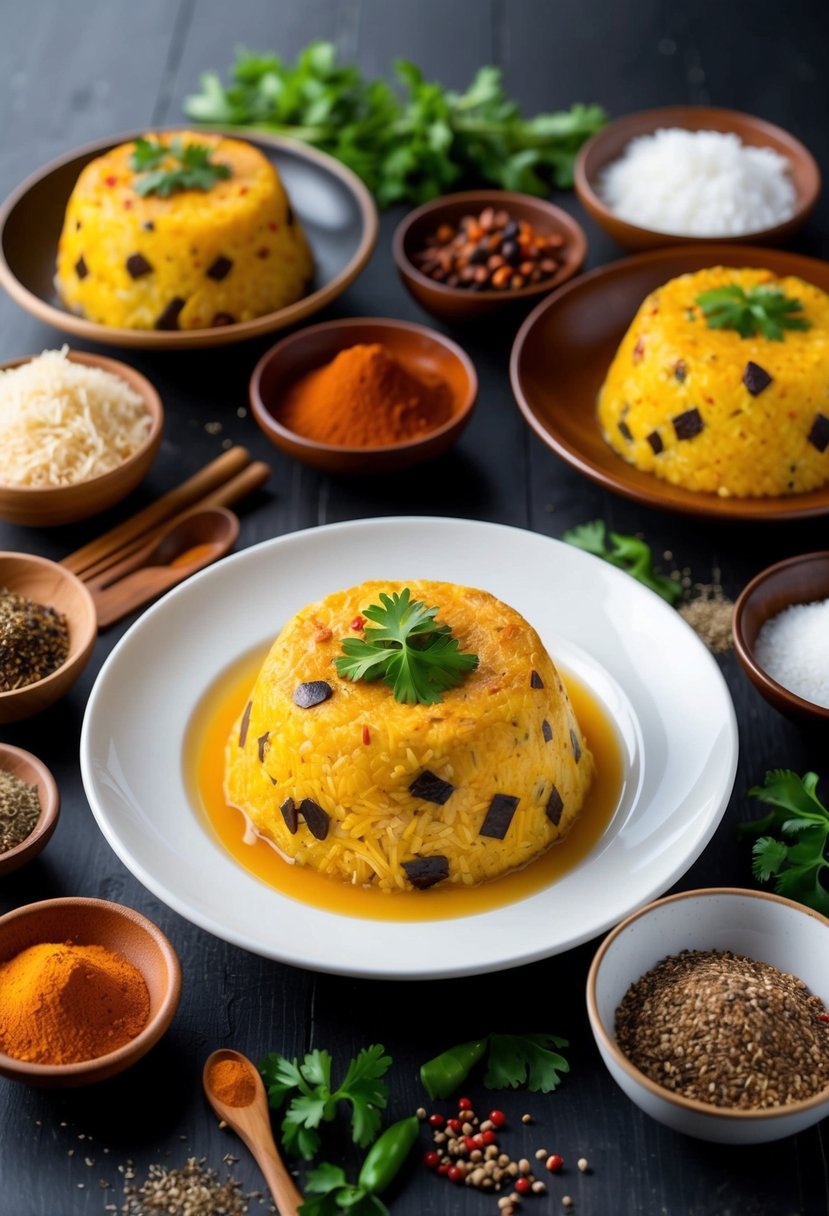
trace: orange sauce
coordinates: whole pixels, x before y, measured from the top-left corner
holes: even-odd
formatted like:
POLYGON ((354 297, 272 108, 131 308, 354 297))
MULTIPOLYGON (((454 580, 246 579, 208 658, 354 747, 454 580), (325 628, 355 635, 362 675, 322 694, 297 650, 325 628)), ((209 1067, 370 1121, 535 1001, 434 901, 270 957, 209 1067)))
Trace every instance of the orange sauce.
POLYGON ((247 656, 220 675, 199 704, 190 723, 185 744, 185 773, 192 801, 224 848, 241 866, 286 896, 336 913, 373 919, 407 921, 446 919, 483 912, 520 900, 554 883, 586 857, 604 833, 619 802, 623 783, 621 748, 611 721, 587 688, 571 675, 564 680, 574 709, 596 761, 596 775, 584 807, 567 836, 526 867, 476 886, 445 885, 424 891, 384 892, 367 887, 348 885, 305 866, 286 862, 265 838, 254 833, 253 840, 244 814, 226 803, 223 792, 225 744, 231 729, 248 697, 264 656, 258 652, 247 656))

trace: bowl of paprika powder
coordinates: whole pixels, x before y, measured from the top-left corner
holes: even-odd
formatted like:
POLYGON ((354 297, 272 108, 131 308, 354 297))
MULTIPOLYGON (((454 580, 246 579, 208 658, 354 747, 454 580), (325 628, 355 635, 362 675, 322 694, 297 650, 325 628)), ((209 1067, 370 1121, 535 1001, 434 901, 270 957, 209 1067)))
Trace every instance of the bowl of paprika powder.
POLYGON ((249 392, 251 408, 258 425, 277 447, 307 464, 332 473, 382 473, 404 468, 438 456, 456 440, 470 418, 477 395, 477 376, 471 360, 456 343, 429 328, 410 323, 379 318, 351 318, 311 326, 284 339, 266 352, 253 371, 249 392))

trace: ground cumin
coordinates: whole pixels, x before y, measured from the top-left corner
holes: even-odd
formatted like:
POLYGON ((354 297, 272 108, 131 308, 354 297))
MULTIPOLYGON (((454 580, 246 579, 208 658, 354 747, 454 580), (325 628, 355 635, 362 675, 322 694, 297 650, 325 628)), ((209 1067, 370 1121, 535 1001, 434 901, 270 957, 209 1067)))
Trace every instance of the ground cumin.
POLYGON ((249 1065, 242 1061, 234 1058, 224 1058, 216 1061, 210 1067, 208 1081, 211 1090, 220 1101, 232 1107, 244 1107, 250 1105, 256 1095, 255 1078, 249 1065))
POLYGON ((426 379, 412 373, 382 344, 359 344, 341 351, 330 363, 304 376, 289 388, 278 415, 285 426, 303 437, 331 445, 368 448, 403 442, 426 434, 449 420, 452 412, 452 395, 448 384, 437 376, 426 379))
POLYGON ((66 943, 40 943, 27 948, 0 967, 0 1050, 15 1059, 44 1064, 70 1064, 97 1058, 124 1045, 140 1033, 148 1020, 150 1004, 147 986, 140 972, 120 954, 101 946, 66 943))

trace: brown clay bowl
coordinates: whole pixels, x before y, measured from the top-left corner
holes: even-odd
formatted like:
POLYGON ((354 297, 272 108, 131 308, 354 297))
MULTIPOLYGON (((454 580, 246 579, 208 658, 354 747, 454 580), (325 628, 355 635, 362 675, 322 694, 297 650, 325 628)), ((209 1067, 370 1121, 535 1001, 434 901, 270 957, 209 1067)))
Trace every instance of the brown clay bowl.
POLYGON ((437 318, 453 323, 463 323, 486 319, 512 306, 517 313, 519 306, 527 307, 573 277, 581 269, 587 254, 587 239, 581 226, 567 213, 546 200, 520 193, 489 189, 463 192, 440 197, 425 204, 409 213, 398 226, 393 239, 393 255, 402 281, 420 305, 437 318), (472 291, 468 288, 450 287, 435 281, 418 269, 411 257, 424 248, 427 240, 443 222, 457 225, 464 215, 479 213, 488 206, 507 210, 513 219, 528 221, 539 234, 561 234, 566 240, 561 252, 562 263, 557 273, 541 282, 518 289, 472 291))
POLYGON ((734 607, 733 632, 736 652, 744 672, 767 702, 780 712, 792 718, 820 723, 829 728, 829 707, 817 705, 794 693, 771 677, 756 658, 755 648, 761 628, 769 620, 792 605, 821 602, 829 598, 829 549, 798 556, 777 563, 763 570, 743 589, 734 607))
POLYGON ((121 954, 142 973, 149 992, 150 1012, 146 1025, 136 1037, 120 1048, 95 1059, 72 1064, 52 1065, 26 1062, 0 1053, 0 1075, 38 1087, 70 1088, 105 1080, 133 1065, 155 1045, 169 1027, 179 1002, 181 983, 179 960, 170 942, 157 926, 135 910, 115 903, 91 898, 70 897, 43 901, 23 906, 0 917, 0 965, 24 950, 39 943, 68 942, 84 945, 100 945, 121 954))
POLYGON ((0 876, 11 873, 36 857, 49 841, 57 824, 60 806, 60 796, 54 777, 42 761, 27 751, 7 744, 0 743, 0 769, 37 788, 40 805, 40 815, 31 833, 18 845, 0 854, 0 876))
POLYGON ((579 471, 602 486, 642 504, 708 518, 751 521, 807 518, 829 514, 829 485, 811 492, 771 498, 726 498, 685 489, 641 471, 618 456, 604 440, 596 416, 596 399, 613 357, 638 308, 649 293, 675 276, 716 265, 764 267, 779 275, 796 275, 829 292, 829 263, 780 250, 713 244, 651 250, 584 274, 541 303, 524 322, 513 345, 509 369, 514 396, 527 422, 549 448, 579 471))
POLYGON ((350 474, 377 474, 405 468, 437 456, 455 441, 468 422, 476 400, 478 383, 474 366, 464 351, 450 339, 428 328, 411 323, 375 318, 349 318, 315 325, 286 337, 263 355, 251 376, 249 395, 252 412, 261 429, 276 446, 302 462, 328 472, 350 474), (411 372, 441 377, 449 386, 453 402, 451 417, 444 424, 416 439, 372 448, 336 446, 306 438, 285 427, 279 417, 281 401, 287 388, 303 375, 330 362, 339 352, 354 345, 380 343, 411 372))
MULTIPOLYGON (((71 351, 67 357, 73 362, 105 371, 119 377, 141 396, 151 421, 148 437, 141 448, 111 471, 72 485, 46 488, 4 485, 0 484, 0 517, 17 524, 32 526, 49 526, 69 524, 89 517, 107 509, 127 496, 145 477, 156 456, 161 442, 164 418, 161 400, 153 385, 141 374, 127 365, 106 357, 71 351)), ((27 356, 0 364, 0 371, 10 370, 31 361, 36 356, 27 356)))
POLYGON ((91 594, 77 577, 60 564, 34 555, 12 552, 0 552, 0 587, 25 596, 34 601, 55 608, 66 616, 69 629, 69 653, 63 665, 41 680, 10 691, 0 692, 0 723, 8 723, 31 717, 45 709, 65 695, 80 675, 91 655, 97 635, 97 617, 91 594))
POLYGON ((670 106, 630 114, 610 123, 585 143, 579 153, 575 168, 575 187, 580 201, 597 224, 627 250, 641 250, 669 245, 709 243, 775 243, 783 241, 800 226, 814 207, 821 188, 820 170, 806 147, 786 131, 759 118, 736 111, 708 106, 670 106), (744 145, 768 147, 789 159, 796 196, 795 212, 782 224, 736 236, 700 238, 662 232, 638 226, 620 218, 603 201, 598 191, 601 175, 608 165, 620 158, 629 143, 638 136, 650 134, 661 128, 680 128, 693 131, 706 130, 736 134, 744 145))

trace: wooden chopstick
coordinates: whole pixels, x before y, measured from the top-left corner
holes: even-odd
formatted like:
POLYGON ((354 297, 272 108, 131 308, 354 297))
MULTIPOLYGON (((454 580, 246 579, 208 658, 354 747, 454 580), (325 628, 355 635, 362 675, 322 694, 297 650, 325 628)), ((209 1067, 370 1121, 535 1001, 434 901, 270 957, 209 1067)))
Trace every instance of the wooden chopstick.
POLYGON ((230 449, 186 481, 110 531, 62 559, 62 564, 75 574, 81 575, 93 565, 98 565, 112 553, 122 556, 125 547, 138 538, 143 538, 152 529, 202 499, 250 464, 250 456, 246 449, 237 446, 230 449))

